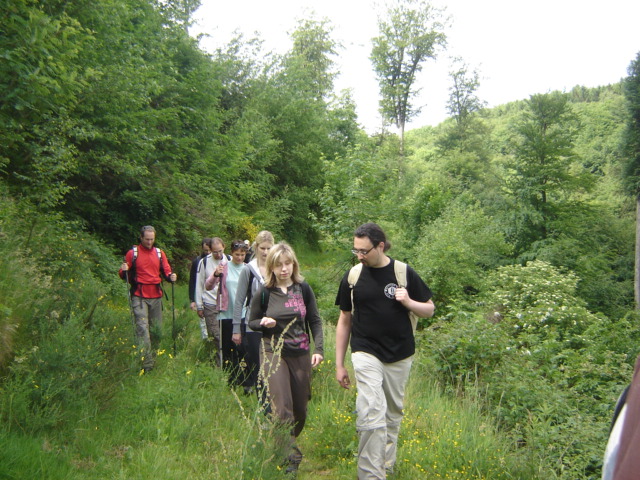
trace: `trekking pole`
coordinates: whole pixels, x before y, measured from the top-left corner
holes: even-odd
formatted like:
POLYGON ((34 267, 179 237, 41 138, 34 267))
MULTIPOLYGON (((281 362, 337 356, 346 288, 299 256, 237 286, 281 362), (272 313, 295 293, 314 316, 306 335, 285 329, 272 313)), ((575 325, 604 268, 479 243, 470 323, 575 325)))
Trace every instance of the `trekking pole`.
POLYGON ((221 320, 218 315, 219 333, 219 358, 220 366, 222 369, 223 365, 222 344, 222 320, 221 320))
POLYGON ((175 299, 174 282, 171 282, 172 288, 172 315, 173 319, 172 324, 173 349, 173 354, 175 358, 176 355, 176 338, 175 317, 175 299))
MULTIPOLYGON (((131 316, 133 332, 133 336, 132 341, 135 342, 136 340, 136 328, 135 315, 133 309, 131 294, 131 286, 129 282, 128 270, 125 270, 125 279, 126 283, 128 300, 129 308, 131 316)), ((126 258, 125 261, 126 263, 126 258)))

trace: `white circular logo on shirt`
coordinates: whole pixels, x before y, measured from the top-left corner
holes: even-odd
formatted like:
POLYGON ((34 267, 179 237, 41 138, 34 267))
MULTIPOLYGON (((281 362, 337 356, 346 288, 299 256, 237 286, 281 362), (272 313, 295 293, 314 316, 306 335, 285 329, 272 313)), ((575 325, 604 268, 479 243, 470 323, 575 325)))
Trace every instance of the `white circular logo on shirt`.
POLYGON ((385 296, 390 299, 395 299, 395 294, 398 287, 396 284, 392 283, 385 285, 384 292, 385 296))

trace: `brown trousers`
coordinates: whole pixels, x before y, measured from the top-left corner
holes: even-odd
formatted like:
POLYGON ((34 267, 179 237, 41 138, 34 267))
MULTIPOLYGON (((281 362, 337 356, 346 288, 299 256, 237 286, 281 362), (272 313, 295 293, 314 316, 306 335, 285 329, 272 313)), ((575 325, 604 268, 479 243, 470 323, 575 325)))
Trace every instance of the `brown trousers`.
POLYGON ((304 427, 307 415, 307 405, 311 395, 311 361, 309 353, 299 356, 280 356, 270 352, 265 352, 262 356, 261 369, 260 374, 264 380, 267 389, 269 402, 274 416, 281 422, 292 426, 292 434, 295 438, 300 434, 304 427))

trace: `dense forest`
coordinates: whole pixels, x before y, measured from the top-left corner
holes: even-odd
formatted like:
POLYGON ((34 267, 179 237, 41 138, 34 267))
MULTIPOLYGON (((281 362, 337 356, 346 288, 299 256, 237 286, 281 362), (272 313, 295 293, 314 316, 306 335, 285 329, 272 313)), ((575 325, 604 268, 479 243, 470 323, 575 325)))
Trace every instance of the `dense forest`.
MULTIPOLYGON (((381 85, 381 111, 390 128, 369 136, 360 126, 350 93, 334 90, 335 58, 341 54, 328 19, 300 19, 290 36, 291 48, 283 56, 264 52, 259 38, 236 37, 214 53, 205 53, 187 31, 199 0, 9 0, 0 16, 0 264, 0 446, 39 450, 60 432, 58 453, 66 451, 83 420, 117 407, 117 391, 134 381, 126 293, 115 272, 124 252, 134 243, 140 225, 154 224, 161 245, 183 280, 203 236, 251 239, 263 228, 292 243, 301 253, 328 329, 338 316, 333 303, 338 279, 349 263, 353 228, 367 220, 380 223, 393 241, 392 256, 408 261, 430 285, 438 309, 434 319, 419 326, 422 371, 446 398, 474 402, 517 458, 527 457, 528 467, 500 464, 469 472, 458 466, 445 478, 599 478, 613 404, 630 377, 640 348, 640 332, 634 294, 636 210, 640 189, 640 56, 630 60, 629 76, 618 83, 594 88, 576 87, 567 92, 532 92, 531 97, 489 109, 478 95, 479 74, 462 61, 451 73, 449 118, 437 127, 407 128, 416 109, 412 84, 426 60, 436 61, 447 40, 437 12, 425 1, 407 0, 381 20, 371 57, 381 85), (404 47, 413 71, 395 61, 404 47)), ((172 336, 185 353, 193 350, 188 313, 179 302, 177 329, 174 300, 172 336)), ((26 464, 4 458, 6 478, 29 478, 48 469, 46 464, 21 476, 26 464)), ((74 460, 69 471, 41 478, 97 478, 74 460)), ((232 478, 275 478, 261 470, 266 453, 243 467, 252 473, 232 478)), ((335 457, 323 457, 327 465, 353 454, 349 439, 335 457)), ((193 393, 220 379, 203 374, 193 393)), ((397 478, 415 478, 417 470, 407 470, 397 478)))

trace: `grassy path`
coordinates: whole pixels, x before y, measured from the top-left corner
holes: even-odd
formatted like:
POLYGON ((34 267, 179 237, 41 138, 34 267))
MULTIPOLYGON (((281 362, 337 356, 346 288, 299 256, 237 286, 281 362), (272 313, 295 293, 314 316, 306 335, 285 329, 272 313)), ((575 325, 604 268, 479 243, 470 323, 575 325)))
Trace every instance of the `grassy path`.
MULTIPOLYGON (((134 367, 122 373, 120 384, 107 386, 112 390, 109 402, 101 405, 88 404, 86 411, 76 412, 75 422, 36 437, 22 436, 0 432, 0 479, 124 479, 128 480, 269 479, 286 478, 278 463, 283 456, 276 448, 278 433, 260 411, 255 397, 247 397, 228 387, 224 373, 205 362, 195 314, 183 306, 177 309, 178 324, 184 326, 176 356, 172 354, 171 338, 166 338, 154 372, 139 376, 134 367)), ((535 471, 535 462, 509 450, 507 442, 479 412, 476 403, 460 401, 440 394, 417 353, 406 402, 406 412, 401 431, 395 480, 436 479, 509 479, 546 478, 535 471)), ((326 326, 326 361, 313 373, 313 398, 309 405, 309 418, 299 442, 305 456, 297 478, 301 480, 322 479, 355 479, 356 473, 355 390, 341 390, 334 378, 334 328, 326 326)), ((164 330, 171 332, 170 316, 164 330)))

